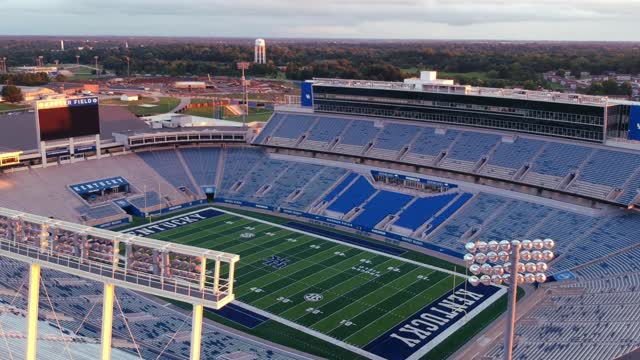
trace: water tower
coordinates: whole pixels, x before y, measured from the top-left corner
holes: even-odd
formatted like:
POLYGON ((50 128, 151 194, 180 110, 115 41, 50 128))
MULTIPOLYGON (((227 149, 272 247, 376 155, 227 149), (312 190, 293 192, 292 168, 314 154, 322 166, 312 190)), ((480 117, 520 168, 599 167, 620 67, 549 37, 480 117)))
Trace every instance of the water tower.
POLYGON ((266 64, 266 47, 265 40, 263 39, 256 39, 255 44, 255 51, 254 62, 258 64, 266 64))

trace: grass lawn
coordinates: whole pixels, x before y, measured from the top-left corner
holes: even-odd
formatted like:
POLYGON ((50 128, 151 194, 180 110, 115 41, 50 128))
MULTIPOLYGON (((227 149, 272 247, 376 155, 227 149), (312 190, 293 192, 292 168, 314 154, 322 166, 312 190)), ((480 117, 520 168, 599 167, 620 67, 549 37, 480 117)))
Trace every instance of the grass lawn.
MULTIPOLYGON (((345 244, 333 242, 275 226, 289 220, 265 214, 258 214, 233 208, 233 212, 253 218, 249 219, 231 214, 224 214, 193 224, 154 234, 152 238, 240 254, 241 260, 236 271, 236 295, 238 300, 355 346, 362 348, 424 308, 462 282, 463 278, 384 255, 374 253, 345 244), (307 299, 309 293, 315 296, 314 302, 307 299), (269 221, 274 224, 266 224, 252 219, 269 221)), ((334 358, 358 358, 354 354, 276 322, 270 320, 246 332, 323 357, 334 358)), ((465 339, 457 339, 454 349, 447 347, 441 351, 454 351, 465 342, 466 336, 474 336, 477 325, 465 332, 465 339)), ((232 322, 209 312, 213 320, 236 327, 232 322)), ((504 310, 496 308, 495 317, 504 310)), ((420 256, 412 255, 405 258, 420 258, 420 256)), ((431 258, 421 253, 425 260, 431 258)))
MULTIPOLYGON (((246 122, 266 122, 271 116, 273 112, 272 110, 252 108, 250 108, 248 116, 246 118, 246 122)), ((237 116, 225 116, 225 120, 242 121, 243 119, 242 115, 237 116)))
POLYGON ((0 111, 5 111, 21 109, 25 109, 31 107, 28 105, 18 104, 14 104, 6 103, 2 102, 1 104, 0 102, 0 111))
POLYGON ((154 115, 166 113, 175 108, 180 103, 180 99, 168 97, 161 97, 158 102, 154 102, 154 99, 149 97, 142 97, 140 100, 128 102, 126 101, 122 101, 118 98, 116 98, 101 100, 101 105, 113 105, 126 106, 129 111, 137 115, 154 115), (148 107, 140 106, 147 104, 156 105, 153 107, 148 107))
MULTIPOLYGON (((269 119, 273 112, 274 111, 263 109, 249 108, 249 114, 247 117, 247 122, 255 122, 253 121, 265 122, 269 119)), ((199 108, 194 108, 186 110, 184 113, 189 115, 205 117, 210 118, 214 117, 213 111, 213 107, 203 107, 199 108)), ((237 116, 225 116, 224 120, 236 121, 240 122, 243 120, 241 115, 237 116)))

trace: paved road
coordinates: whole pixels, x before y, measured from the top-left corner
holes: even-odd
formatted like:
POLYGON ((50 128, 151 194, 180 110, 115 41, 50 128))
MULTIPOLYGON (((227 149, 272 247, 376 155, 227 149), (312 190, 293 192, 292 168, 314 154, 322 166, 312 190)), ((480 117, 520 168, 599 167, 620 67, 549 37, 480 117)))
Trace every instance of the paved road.
POLYGON ((170 112, 174 113, 175 112, 190 104, 191 99, 188 97, 181 97, 180 99, 180 103, 173 109, 170 112))

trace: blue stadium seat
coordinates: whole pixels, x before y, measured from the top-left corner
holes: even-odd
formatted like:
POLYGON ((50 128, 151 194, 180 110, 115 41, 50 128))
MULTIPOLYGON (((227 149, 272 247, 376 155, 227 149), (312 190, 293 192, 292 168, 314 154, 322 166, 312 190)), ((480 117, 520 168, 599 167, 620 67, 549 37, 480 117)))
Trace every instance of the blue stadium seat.
POLYGON ((376 192, 375 188, 367 181, 365 177, 360 176, 349 188, 328 207, 328 210, 340 213, 345 214, 357 206, 361 204, 372 195, 376 192))
POLYGON ((198 185, 202 186, 205 185, 215 185, 216 177, 216 170, 217 170, 220 157, 220 148, 186 148, 179 150, 198 185))
POLYGON ((137 155, 144 160, 144 161, 171 184, 176 188, 185 187, 191 190, 195 194, 199 193, 186 173, 185 168, 179 160, 175 151, 169 150, 157 150, 159 151, 142 152, 137 155))
POLYGON ((585 164, 581 171, 579 179, 590 183, 607 185, 614 187, 621 188, 634 171, 640 167, 640 155, 638 154, 619 151, 603 150, 598 150, 585 164))
POLYGON ((560 143, 552 143, 550 142, 535 161, 533 166, 532 171, 539 173, 561 177, 568 175, 571 171, 575 171, 581 165, 592 150, 592 148, 584 146, 560 143))
POLYGON ((504 142, 500 143, 491 157, 488 162, 488 164, 515 169, 519 169, 527 162, 531 161, 533 157, 540 149, 543 145, 544 141, 528 139, 526 138, 518 138, 512 143, 508 143, 504 142))
POLYGON ((351 222, 364 228, 374 228, 376 224, 383 220, 386 216, 395 214, 412 199, 412 196, 383 190, 379 192, 364 206, 364 210, 351 222))
POLYGON ((441 210, 459 194, 454 193, 452 194, 448 194, 419 198, 408 207, 399 215, 399 219, 395 221, 393 225, 409 229, 414 231, 441 210))
POLYGON ((412 125, 393 123, 387 123, 384 127, 376 139, 375 146, 373 147, 390 150, 400 150, 410 142, 421 129, 420 127, 412 125))
POLYGON ((434 128, 424 128, 424 129, 415 141, 410 151, 414 153, 426 155, 436 156, 449 147, 458 135, 460 131, 449 130, 443 135, 436 134, 434 128))
POLYGON ((316 125, 312 127, 309 133, 308 139, 310 140, 328 142, 332 140, 340 134, 346 127, 349 124, 350 120, 342 118, 326 117, 320 117, 316 125))
POLYGON ((492 134, 479 133, 463 132, 461 135, 451 148, 447 156, 449 158, 466 161, 475 162, 479 161, 482 157, 488 153, 490 149, 500 141, 500 136, 492 134))
POLYGON ((325 196, 324 201, 329 202, 331 201, 351 183, 358 175, 357 173, 350 173, 344 180, 335 187, 325 196))
POLYGON ((347 129, 341 139, 340 143, 352 145, 364 146, 373 140, 377 133, 378 133, 379 129, 375 128, 373 121, 361 120, 354 120, 351 124, 347 129))
POLYGON ((310 126, 312 125, 316 118, 316 116, 308 115, 288 114, 284 120, 283 118, 282 124, 271 134, 275 137, 287 138, 291 139, 295 139, 299 138, 302 134, 309 130, 310 126))

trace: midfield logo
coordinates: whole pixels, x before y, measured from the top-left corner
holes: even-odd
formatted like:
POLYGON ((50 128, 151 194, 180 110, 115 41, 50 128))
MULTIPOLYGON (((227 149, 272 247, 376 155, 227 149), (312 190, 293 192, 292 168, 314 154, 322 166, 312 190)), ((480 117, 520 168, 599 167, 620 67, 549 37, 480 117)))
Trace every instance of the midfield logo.
POLYGON ((277 270, 284 268, 288 265, 289 261, 288 259, 273 255, 265 260, 263 263, 263 265, 271 267, 277 270))

